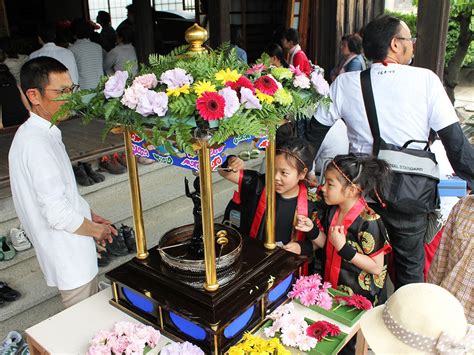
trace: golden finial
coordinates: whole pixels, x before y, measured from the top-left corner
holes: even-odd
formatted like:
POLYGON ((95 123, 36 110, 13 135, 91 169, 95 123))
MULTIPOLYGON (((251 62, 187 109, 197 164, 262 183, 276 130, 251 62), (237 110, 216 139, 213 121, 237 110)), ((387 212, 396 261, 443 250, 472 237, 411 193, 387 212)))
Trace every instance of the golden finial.
POLYGON ((207 50, 201 45, 208 39, 208 34, 206 29, 202 27, 196 23, 185 31, 185 39, 191 46, 188 52, 195 53, 201 53, 207 50))

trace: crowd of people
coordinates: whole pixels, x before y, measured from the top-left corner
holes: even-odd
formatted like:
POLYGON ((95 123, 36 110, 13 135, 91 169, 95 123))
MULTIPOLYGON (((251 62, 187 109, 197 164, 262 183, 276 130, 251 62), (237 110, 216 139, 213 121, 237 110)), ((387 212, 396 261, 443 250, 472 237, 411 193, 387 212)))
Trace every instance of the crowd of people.
MULTIPOLYGON (((405 23, 391 16, 380 16, 366 26, 363 35, 351 34, 341 38, 342 60, 331 73, 330 105, 318 108, 302 135, 295 137, 293 128, 277 134, 275 165, 276 212, 276 240, 288 251, 314 259, 305 272, 319 273, 336 288, 364 295, 376 306, 387 301, 386 283, 391 267, 395 290, 403 290, 405 285, 423 283, 425 266, 424 239, 428 227, 429 211, 407 213, 398 206, 386 206, 387 196, 403 188, 404 181, 394 186, 393 172, 387 162, 377 158, 374 147, 378 142, 368 119, 368 104, 362 92, 361 71, 369 73, 379 128, 378 138, 395 151, 410 141, 415 141, 414 150, 423 151, 423 145, 416 141, 428 141, 432 131, 438 135, 456 175, 466 181, 470 190, 474 185, 474 151, 461 130, 458 118, 439 78, 430 70, 411 66, 415 39, 405 23), (319 188, 313 193, 315 174, 319 176, 319 188)), ((97 264, 95 244, 110 242, 117 232, 108 220, 94 213, 78 192, 73 172, 58 128, 49 123, 62 104, 56 97, 77 88, 95 88, 103 74, 123 70, 125 61, 136 61, 130 17, 118 27, 116 39, 108 13, 100 12, 97 19, 103 29, 93 42, 94 32, 89 23, 81 20, 73 23, 75 42, 66 48, 56 45, 54 28, 44 26, 38 34, 42 45, 21 67, 20 82, 14 65, 6 61, 0 67, 0 80, 9 84, 8 97, 16 101, 17 124, 27 120, 17 131, 9 153, 10 180, 15 208, 25 230, 30 237, 49 286, 59 288, 64 305, 69 306, 97 292, 97 264)), ((429 281, 444 287, 458 299, 469 322, 473 322, 473 289, 472 262, 474 213, 473 196, 465 196, 453 210, 429 274, 429 281)), ((265 234, 264 212, 265 179, 263 174, 245 169, 243 160, 231 155, 218 173, 238 186, 241 214, 239 229, 243 235, 261 239, 265 234)), ((279 43, 270 44, 265 50, 275 67, 296 67, 308 76, 314 67, 300 46, 297 30, 288 29, 279 43)), ((354 345, 351 341, 341 352, 354 353, 354 345)), ((240 48, 240 42, 236 39, 234 45, 240 48)))

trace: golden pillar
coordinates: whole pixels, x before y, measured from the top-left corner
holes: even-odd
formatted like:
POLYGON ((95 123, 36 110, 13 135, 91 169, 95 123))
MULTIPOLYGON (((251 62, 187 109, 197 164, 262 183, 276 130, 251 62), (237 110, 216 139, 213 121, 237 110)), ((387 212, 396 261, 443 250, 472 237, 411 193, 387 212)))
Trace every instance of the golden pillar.
POLYGON ((204 288, 208 291, 215 291, 218 289, 219 285, 217 281, 216 264, 214 227, 213 210, 213 202, 212 185, 211 170, 210 151, 207 138, 204 138, 199 140, 200 147, 198 151, 201 201, 204 248, 205 270, 206 277, 205 279, 204 288))
POLYGON ((138 175, 137 162, 133 152, 131 138, 131 133, 129 128, 124 129, 124 137, 126 149, 126 156, 129 178, 130 190, 132 202, 132 209, 136 243, 137 251, 136 257, 139 259, 144 259, 148 257, 148 253, 147 249, 143 218, 142 208, 140 187, 138 175))
POLYGON ((270 250, 275 249, 276 245, 275 240, 275 224, 276 212, 275 189, 275 135, 268 135, 269 143, 266 149, 266 174, 265 178, 266 194, 266 231, 265 240, 264 244, 265 248, 270 250))

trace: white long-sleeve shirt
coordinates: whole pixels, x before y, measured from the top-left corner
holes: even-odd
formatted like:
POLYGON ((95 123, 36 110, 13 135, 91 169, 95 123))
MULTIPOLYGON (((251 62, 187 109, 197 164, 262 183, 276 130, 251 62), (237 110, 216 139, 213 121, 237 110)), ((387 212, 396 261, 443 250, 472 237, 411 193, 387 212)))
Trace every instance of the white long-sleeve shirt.
POLYGON ((48 121, 31 112, 30 117, 17 131, 13 140, 9 154, 9 163, 10 181, 14 205, 18 216, 35 249, 37 257, 48 286, 55 286, 62 290, 70 290, 84 285, 93 279, 98 273, 97 259, 94 238, 73 234, 81 225, 85 218, 91 219, 90 205, 79 195, 70 160, 63 144, 60 130, 48 121))
POLYGON ((43 56, 51 57, 56 59, 64 65, 65 65, 68 70, 72 80, 74 84, 79 84, 79 78, 77 66, 75 58, 73 53, 68 49, 60 47, 55 44, 51 42, 49 42, 45 44, 44 43, 43 47, 31 53, 29 57, 31 59, 38 57, 43 56))

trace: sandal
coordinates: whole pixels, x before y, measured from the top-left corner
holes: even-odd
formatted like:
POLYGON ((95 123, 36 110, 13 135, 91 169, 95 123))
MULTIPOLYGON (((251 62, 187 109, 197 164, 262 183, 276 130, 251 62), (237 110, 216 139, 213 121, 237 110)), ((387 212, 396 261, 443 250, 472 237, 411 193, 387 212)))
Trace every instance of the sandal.
POLYGON ((0 252, 2 252, 4 261, 11 260, 16 254, 16 252, 10 240, 8 240, 5 236, 1 236, 3 237, 0 237, 0 252))
POLYGON ((238 157, 244 161, 248 161, 251 157, 251 155, 250 151, 243 151, 241 152, 240 152, 238 156, 240 156, 238 157))
POLYGON ((250 159, 257 159, 259 157, 260 151, 257 149, 252 149, 250 152, 250 159))
POLYGON ((7 302, 11 302, 16 300, 21 296, 20 292, 17 291, 11 288, 10 288, 6 282, 0 281, 0 298, 1 298, 7 302))

